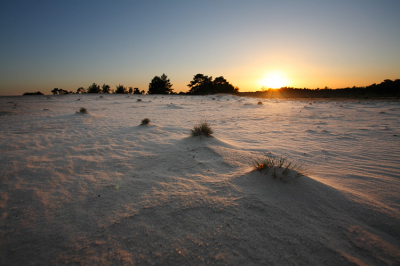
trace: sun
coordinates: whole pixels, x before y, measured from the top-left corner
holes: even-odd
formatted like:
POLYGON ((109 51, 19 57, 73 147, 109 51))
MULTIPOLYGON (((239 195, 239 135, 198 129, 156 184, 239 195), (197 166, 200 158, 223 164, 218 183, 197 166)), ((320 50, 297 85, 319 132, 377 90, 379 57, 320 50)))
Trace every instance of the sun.
POLYGON ((260 81, 261 86, 268 88, 278 89, 289 85, 289 81, 284 73, 278 71, 274 71, 266 74, 260 81))

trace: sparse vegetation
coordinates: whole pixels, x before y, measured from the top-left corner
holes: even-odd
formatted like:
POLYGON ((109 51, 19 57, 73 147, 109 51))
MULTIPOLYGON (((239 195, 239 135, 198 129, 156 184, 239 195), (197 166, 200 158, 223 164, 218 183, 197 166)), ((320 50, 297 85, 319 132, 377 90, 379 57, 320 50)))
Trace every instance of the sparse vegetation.
POLYGON ((87 109, 83 107, 81 107, 79 111, 76 113, 85 114, 87 113, 87 109))
POLYGON ((258 103, 258 105, 262 105, 263 104, 260 100, 258 103))
POLYGON ((203 135, 207 137, 212 137, 211 135, 213 134, 213 130, 210 125, 206 120, 201 120, 196 126, 195 124, 192 130, 191 128, 191 134, 193 137, 203 135))
POLYGON ((141 125, 147 125, 151 122, 149 118, 145 118, 141 121, 141 125))
POLYGON ((252 165, 254 166, 255 170, 269 174, 272 170, 271 176, 274 178, 278 178, 284 182, 289 182, 293 179, 290 177, 297 178, 304 175, 302 169, 302 165, 298 165, 288 161, 286 157, 282 157, 276 158, 270 156, 266 156, 261 158, 257 158, 252 161, 252 165))

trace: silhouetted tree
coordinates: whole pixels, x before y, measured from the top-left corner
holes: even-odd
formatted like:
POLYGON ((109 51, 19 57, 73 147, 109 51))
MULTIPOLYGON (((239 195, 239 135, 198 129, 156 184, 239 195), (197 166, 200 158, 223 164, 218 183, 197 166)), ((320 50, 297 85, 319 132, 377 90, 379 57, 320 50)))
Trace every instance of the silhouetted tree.
POLYGON ((138 90, 140 89, 138 88, 134 88, 133 94, 142 94, 142 92, 138 90))
POLYGON ((58 94, 58 88, 55 88, 51 91, 53 94, 54 95, 58 94))
POLYGON ((92 84, 92 85, 88 87, 87 93, 99 93, 101 92, 100 85, 98 85, 95 83, 92 84))
POLYGON ((58 94, 68 94, 70 93, 66 90, 62 89, 58 89, 58 94))
POLYGON ((116 94, 126 94, 127 92, 127 88, 122 85, 118 84, 120 85, 116 86, 116 90, 115 91, 116 94))
POLYGON ((190 89, 188 93, 191 94, 199 94, 203 95, 204 94, 227 93, 237 93, 239 89, 230 84, 223 76, 218 77, 214 79, 214 81, 213 82, 212 77, 209 77, 202 74, 196 74, 193 79, 188 85, 190 89))
POLYGON ((133 94, 133 87, 129 87, 128 93, 131 94, 133 94))
POLYGON ((36 92, 32 92, 34 93, 28 92, 27 92, 22 95, 45 95, 39 91, 36 92))
POLYGON ((173 91, 171 82, 170 81, 164 73, 161 77, 157 76, 155 76, 152 80, 150 84, 149 82, 149 87, 148 94, 168 94, 172 92, 173 91))
POLYGON ((192 81, 187 85, 190 89, 188 93, 191 94, 208 94, 212 93, 213 88, 212 83, 212 77, 209 77, 202 74, 199 74, 195 75, 192 81))
POLYGON ((102 93, 110 93, 110 86, 105 84, 105 82, 102 86, 102 93))
POLYGON ((236 88, 232 85, 222 76, 215 78, 213 82, 213 92, 216 93, 236 93, 238 92, 238 88, 236 86, 236 88))
POLYGON ((78 94, 82 93, 86 93, 86 92, 85 88, 81 87, 79 87, 76 92, 78 94))

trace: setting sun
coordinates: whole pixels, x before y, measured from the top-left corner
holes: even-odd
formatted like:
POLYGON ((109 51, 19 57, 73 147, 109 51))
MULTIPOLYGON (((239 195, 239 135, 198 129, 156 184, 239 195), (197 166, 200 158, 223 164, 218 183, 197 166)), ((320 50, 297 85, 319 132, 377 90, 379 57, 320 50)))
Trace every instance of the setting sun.
POLYGON ((263 86, 267 88, 271 88, 278 89, 289 85, 289 81, 283 73, 276 71, 272 72, 270 72, 265 75, 264 78, 260 79, 260 83, 262 87, 263 86))

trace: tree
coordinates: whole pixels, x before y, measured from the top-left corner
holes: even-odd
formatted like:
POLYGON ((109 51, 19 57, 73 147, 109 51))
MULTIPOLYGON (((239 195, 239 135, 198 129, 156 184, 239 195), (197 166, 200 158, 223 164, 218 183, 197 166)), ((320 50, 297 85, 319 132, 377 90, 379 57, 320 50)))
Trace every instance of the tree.
POLYGON ((190 89, 188 93, 191 94, 198 94, 202 95, 206 94, 223 93, 237 93, 239 89, 239 88, 235 87, 232 85, 222 76, 215 78, 213 82, 212 78, 202 74, 198 74, 196 75, 195 75, 192 81, 187 85, 190 89))
POLYGON ((105 82, 102 86, 102 93, 110 93, 110 86, 105 84, 105 82))
POLYGON ((193 79, 187 86, 190 88, 189 93, 190 94, 209 94, 213 93, 212 90, 213 90, 212 77, 209 77, 202 74, 196 74, 193 79))
POLYGON ((128 93, 131 94, 133 94, 133 87, 129 87, 128 93))
POLYGON ((22 94, 24 95, 45 95, 39 91, 35 92, 31 93, 33 92, 26 92, 22 94))
POLYGON ((116 90, 115 91, 116 94, 126 94, 127 92, 127 88, 122 85, 118 84, 120 85, 116 86, 116 90))
POLYGON ((58 88, 55 88, 51 91, 53 94, 54 95, 58 94, 58 88))
POLYGON ((79 87, 76 92, 78 94, 82 93, 86 93, 86 91, 83 87, 79 87))
POLYGON ((161 77, 157 76, 155 76, 152 80, 150 84, 149 82, 149 87, 148 94, 168 94, 172 92, 173 91, 171 82, 170 81, 164 73, 161 77))
POLYGON ((236 93, 238 92, 238 88, 236 86, 236 88, 232 85, 222 76, 215 78, 213 82, 213 89, 214 93, 236 93))
POLYGON ((87 93, 99 93, 101 92, 100 87, 100 85, 98 85, 95 83, 92 84, 92 85, 88 87, 87 93))
POLYGON ((58 89, 58 94, 68 94, 70 93, 66 90, 62 89, 58 89))
MULTIPOLYGON (((142 92, 138 90, 140 89, 138 88, 134 88, 133 94, 142 94, 142 92)), ((143 92, 144 92, 144 91, 143 90, 143 92)))

